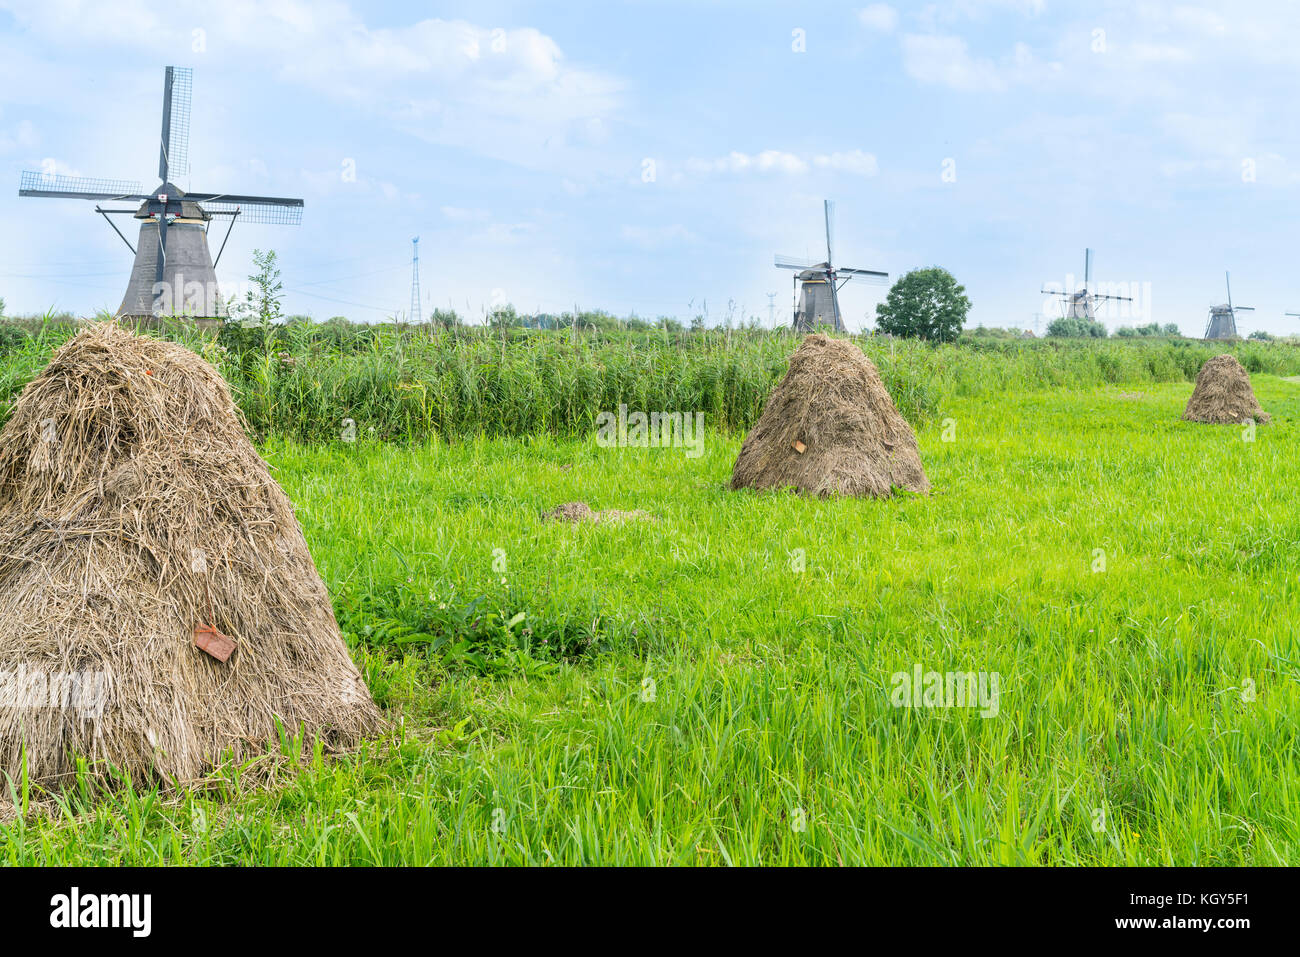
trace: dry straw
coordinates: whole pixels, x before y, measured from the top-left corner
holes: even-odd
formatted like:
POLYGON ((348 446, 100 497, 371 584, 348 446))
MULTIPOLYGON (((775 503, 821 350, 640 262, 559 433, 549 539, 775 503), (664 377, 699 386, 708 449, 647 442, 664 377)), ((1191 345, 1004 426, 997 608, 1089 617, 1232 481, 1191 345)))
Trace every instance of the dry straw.
POLYGON ((246 436, 225 382, 204 360, 180 346, 101 324, 88 327, 60 349, 44 372, 24 389, 0 435, 0 676, 30 675, 103 675, 105 696, 99 713, 45 702, 0 702, 0 771, 17 782, 25 755, 30 782, 51 790, 69 782, 76 757, 87 758, 97 777, 114 767, 135 780, 189 781, 202 775, 231 752, 237 758, 262 751, 280 729, 319 734, 327 747, 349 746, 382 727, 382 719, 342 640, 330 604, 289 501, 246 436), (223 664, 194 646, 195 627, 206 622, 234 640, 238 648, 223 664))
POLYGON ((923 494, 930 490, 912 429, 897 410, 874 365, 855 344, 816 333, 806 338, 792 357, 786 375, 771 394, 758 423, 746 436, 733 470, 732 487, 762 489, 792 487, 808 494, 889 497, 896 488, 923 494))
POLYGON ((1189 400, 1182 418, 1188 421, 1217 424, 1243 424, 1249 420, 1258 423, 1267 423, 1271 417, 1262 410, 1252 390, 1248 373, 1236 358, 1229 354, 1221 354, 1208 360, 1198 373, 1193 393, 1189 400))

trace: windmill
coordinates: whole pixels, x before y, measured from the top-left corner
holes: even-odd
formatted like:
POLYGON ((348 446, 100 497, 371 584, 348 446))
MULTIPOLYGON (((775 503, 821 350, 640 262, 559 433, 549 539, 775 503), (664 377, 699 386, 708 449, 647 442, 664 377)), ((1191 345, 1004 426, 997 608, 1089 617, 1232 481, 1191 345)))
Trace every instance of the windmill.
POLYGON ((1235 313, 1239 311, 1254 311, 1254 307, 1234 306, 1231 299, 1230 274, 1225 271, 1225 277, 1228 300, 1226 304, 1217 305, 1210 308, 1207 326, 1203 338, 1208 340, 1217 339, 1231 339, 1239 337, 1235 317, 1235 313))
POLYGON ((777 254, 775 258, 775 267, 794 270, 794 328, 801 332, 813 331, 819 323, 828 325, 838 332, 845 331, 838 300, 838 290, 848 281, 858 279, 877 286, 888 280, 888 273, 879 271, 849 267, 834 267, 833 262, 833 233, 834 203, 827 199, 824 203, 827 249, 827 259, 823 262, 815 262, 777 254))
POLYGON ((89 200, 134 254, 133 269, 117 316, 141 319, 167 315, 185 315, 197 318, 214 318, 224 314, 208 242, 208 229, 214 217, 230 218, 217 258, 218 263, 236 219, 252 223, 296 225, 301 222, 304 200, 208 192, 184 192, 174 185, 171 177, 187 175, 192 77, 190 68, 165 67, 159 170, 160 184, 149 194, 142 194, 139 182, 93 178, 27 171, 21 175, 19 196, 89 200), (130 215, 141 221, 138 242, 134 248, 109 216, 130 215), (101 202, 141 203, 137 209, 103 208, 101 202))
POLYGON ((1085 275, 1082 287, 1070 292, 1060 292, 1053 290, 1041 289, 1042 293, 1056 296, 1062 300, 1065 318, 1078 318, 1096 321, 1096 311, 1095 306, 1098 301, 1132 301, 1131 297, 1107 295, 1093 293, 1090 288, 1091 272, 1091 249, 1085 249, 1085 275))

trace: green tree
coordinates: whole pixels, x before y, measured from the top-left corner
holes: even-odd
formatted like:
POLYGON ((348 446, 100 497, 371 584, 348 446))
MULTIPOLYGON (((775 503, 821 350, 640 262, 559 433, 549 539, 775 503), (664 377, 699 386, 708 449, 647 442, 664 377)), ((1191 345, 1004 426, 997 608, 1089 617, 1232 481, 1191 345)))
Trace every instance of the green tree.
POLYGON ((266 355, 273 351, 279 331, 277 326, 282 317, 282 286, 275 250, 263 251, 255 249, 253 254, 255 270, 248 278, 252 286, 241 302, 232 298, 227 319, 223 322, 218 341, 231 352, 242 357, 252 354, 266 355))
POLYGON ((523 322, 512 303, 492 310, 488 318, 488 324, 498 331, 523 326, 523 322))
POLYGON ((885 302, 877 309, 877 327, 882 333, 937 342, 954 341, 960 333, 970 306, 965 290, 948 271, 940 267, 929 267, 908 272, 893 285, 885 302))
POLYGON ((244 308, 244 318, 253 320, 265 331, 281 319, 282 312, 281 301, 282 285, 275 250, 269 250, 264 253, 255 249, 253 255, 256 271, 248 277, 254 288, 246 294, 244 308))
POLYGON ((1050 322, 1047 332, 1048 337, 1067 338, 1107 338, 1106 327, 1100 321, 1079 317, 1060 317, 1050 322))

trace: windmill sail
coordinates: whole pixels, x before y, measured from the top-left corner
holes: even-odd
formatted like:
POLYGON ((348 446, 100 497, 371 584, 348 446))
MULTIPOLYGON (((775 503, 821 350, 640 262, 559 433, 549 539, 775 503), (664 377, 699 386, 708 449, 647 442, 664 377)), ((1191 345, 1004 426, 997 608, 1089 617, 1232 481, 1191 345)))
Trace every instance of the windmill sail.
POLYGON ((96 201, 141 200, 145 198, 141 193, 142 187, 138 181, 132 181, 85 177, 77 177, 31 171, 25 171, 20 175, 19 197, 73 198, 96 201))
POLYGON ((159 177, 164 184, 189 173, 188 150, 192 93, 192 73, 191 69, 167 66, 165 74, 159 177))
POLYGON ((300 199, 219 194, 202 194, 188 193, 185 197, 201 204, 204 210, 213 215, 237 215, 241 222, 278 225, 301 225, 304 202, 300 199))

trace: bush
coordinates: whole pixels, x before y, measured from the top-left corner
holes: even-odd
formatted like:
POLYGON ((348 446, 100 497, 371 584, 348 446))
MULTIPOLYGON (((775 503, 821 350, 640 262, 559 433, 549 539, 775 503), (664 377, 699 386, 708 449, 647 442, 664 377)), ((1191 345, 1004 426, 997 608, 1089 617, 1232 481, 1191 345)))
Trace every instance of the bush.
POLYGON ((1059 317, 1050 323, 1047 332, 1048 337, 1063 338, 1107 338, 1107 328, 1100 321, 1079 317, 1059 317))

